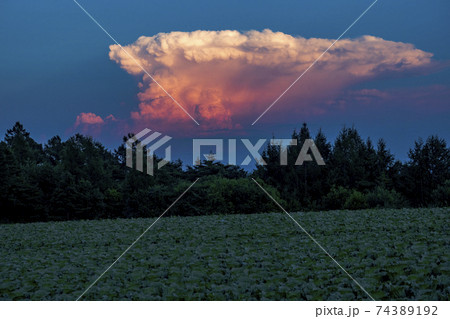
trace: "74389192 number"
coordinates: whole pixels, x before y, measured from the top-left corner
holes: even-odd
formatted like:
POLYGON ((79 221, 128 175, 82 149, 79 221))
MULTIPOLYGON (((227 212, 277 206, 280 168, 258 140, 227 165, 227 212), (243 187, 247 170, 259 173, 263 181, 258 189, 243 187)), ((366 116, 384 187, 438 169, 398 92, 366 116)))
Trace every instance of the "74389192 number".
POLYGON ((437 315, 437 306, 399 306, 401 307, 395 306, 377 306, 378 310, 377 311, 377 315, 382 315, 382 314, 395 316, 396 315, 437 315))

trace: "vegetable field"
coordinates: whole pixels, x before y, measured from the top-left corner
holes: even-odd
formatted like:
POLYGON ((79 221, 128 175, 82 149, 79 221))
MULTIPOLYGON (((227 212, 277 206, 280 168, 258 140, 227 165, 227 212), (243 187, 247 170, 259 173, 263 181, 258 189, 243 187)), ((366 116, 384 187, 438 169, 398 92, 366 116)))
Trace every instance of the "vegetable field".
MULTIPOLYGON (((242 215, 218 215, 194 217, 166 217, 161 219, 83 296, 82 300, 369 300, 368 296, 284 213, 242 215)), ((293 213, 293 217, 377 300, 448 300, 450 295, 450 246, 448 225, 450 208, 435 209, 370 210, 293 213)), ((118 219, 109 220, 0 225, 0 300, 75 300, 155 219, 118 219)))

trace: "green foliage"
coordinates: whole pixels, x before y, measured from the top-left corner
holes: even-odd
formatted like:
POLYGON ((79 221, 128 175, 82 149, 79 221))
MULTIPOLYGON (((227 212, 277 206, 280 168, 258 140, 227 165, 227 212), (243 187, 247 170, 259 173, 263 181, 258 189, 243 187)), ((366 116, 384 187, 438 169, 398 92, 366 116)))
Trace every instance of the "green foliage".
POLYGON ((366 195, 367 203, 369 207, 384 208, 397 208, 401 207, 406 206, 405 200, 404 200, 403 196, 394 190, 389 190, 381 187, 377 187, 366 195))
POLYGON ((42 162, 43 156, 42 146, 34 141, 30 136, 30 133, 24 129, 23 125, 19 122, 16 122, 12 129, 8 129, 5 135, 5 141, 7 145, 11 151, 13 156, 15 160, 23 162, 27 162, 38 163, 42 162))
MULTIPOLYGON (((181 161, 170 162, 151 176, 125 166, 126 152, 124 143, 113 151, 109 151, 100 143, 89 137, 77 134, 64 141, 58 136, 53 137, 43 146, 35 142, 19 122, 5 133, 4 141, 0 141, 0 222, 22 222, 130 217, 153 217, 161 214, 195 179, 200 178, 192 191, 172 213, 182 215, 235 214, 239 213, 270 212, 277 208, 249 177, 257 179, 272 196, 289 211, 328 209, 352 209, 376 207, 443 206, 449 205, 450 153, 445 141, 435 136, 429 137, 425 143, 419 139, 409 153, 409 161, 404 164, 395 160, 382 138, 375 147, 370 139, 363 140, 355 128, 343 128, 332 146, 320 129, 314 138, 304 122, 299 131, 292 132, 292 139, 298 143, 284 148, 278 145, 268 145, 261 156, 267 165, 260 165, 250 174, 238 166, 222 164, 211 158, 183 168, 181 161), (295 165, 301 148, 307 138, 314 141, 326 164, 322 166, 307 161, 300 165, 295 165), (280 152, 286 152, 288 165, 280 165, 280 152)), ((133 135, 129 134, 124 141, 133 135)))
POLYGON ((262 156, 267 165, 259 165, 253 174, 279 190, 281 197, 286 201, 288 210, 337 209, 379 207, 446 206, 450 200, 446 181, 450 179, 450 152, 445 141, 435 136, 428 137, 426 144, 419 140, 409 154, 410 161, 404 164, 396 160, 387 148, 385 141, 380 138, 375 148, 370 138, 364 141, 354 127, 342 129, 331 148, 320 129, 314 140, 327 166, 319 166, 308 161, 301 166, 293 165, 304 140, 311 137, 308 127, 304 123, 298 134, 295 130, 291 137, 298 140, 298 145, 287 147, 288 166, 279 166, 281 147, 268 145, 262 156))
POLYGON ((437 187, 432 193, 433 202, 432 202, 430 206, 443 207, 445 207, 450 206, 450 180, 446 180, 444 184, 437 187))
MULTIPOLYGON (((247 178, 229 179, 222 177, 209 176, 202 179, 195 185, 193 191, 196 195, 190 195, 181 203, 175 211, 177 215, 194 215, 217 214, 248 214, 253 213, 256 206, 259 212, 271 212, 279 210, 272 200, 264 193, 259 188, 252 180, 247 178), (200 197, 197 199, 190 200, 192 196, 200 197)), ((264 189, 281 204, 286 204, 281 198, 277 190, 260 180, 258 182, 263 185, 264 189)), ((187 184, 177 190, 180 193, 190 185, 187 184)))
POLYGON ((364 194, 356 190, 353 190, 350 194, 350 195, 346 200, 344 204, 344 208, 350 210, 363 209, 368 207, 366 197, 364 194))
MULTIPOLYGON (((170 210, 165 217, 160 219, 84 296, 81 300, 369 300, 368 296, 284 213, 218 215, 186 217, 173 217, 170 210)), ((449 261, 448 222, 450 209, 393 209, 291 213, 293 217, 377 300, 447 300, 450 293, 449 261)), ((36 223, 0 225, 0 271, 2 278, 0 285, 0 300, 75 300, 140 235, 154 222, 155 218, 126 219, 36 223)), ((197 192, 190 192, 186 197, 191 196, 197 192)))
MULTIPOLYGON (((441 139, 436 136, 430 136, 425 143, 420 139, 416 141, 414 147, 410 150, 408 155, 410 160, 406 164, 403 170, 403 182, 401 190, 408 198, 414 206, 431 206, 435 205, 435 199, 432 193, 439 188, 444 187, 446 181, 450 179, 450 150, 447 146, 445 140, 441 139)), ((448 198, 441 200, 448 201, 448 198)), ((436 192, 441 194, 441 190, 436 192)))
POLYGON ((351 191, 341 186, 335 187, 337 186, 333 186, 330 191, 324 198, 324 207, 327 209, 337 209, 344 208, 345 204, 347 200, 350 196, 351 195, 351 191))
POLYGON ((373 155, 373 149, 369 150, 355 128, 344 128, 338 136, 335 142, 330 162, 333 167, 333 169, 330 174, 330 182, 334 185, 339 185, 349 189, 354 188, 360 190, 364 189, 371 181, 368 180, 368 175, 369 169, 365 164, 371 161, 373 166, 372 158, 368 162, 366 157, 373 155))

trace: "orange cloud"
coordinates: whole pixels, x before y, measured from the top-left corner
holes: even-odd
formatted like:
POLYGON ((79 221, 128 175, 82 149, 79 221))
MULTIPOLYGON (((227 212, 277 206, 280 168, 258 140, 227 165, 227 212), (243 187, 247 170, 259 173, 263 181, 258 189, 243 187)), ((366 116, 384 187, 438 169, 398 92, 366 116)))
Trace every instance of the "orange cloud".
POLYGON ((80 113, 77 117, 76 119, 75 126, 76 127, 83 124, 93 125, 98 124, 103 124, 104 122, 104 120, 99 116, 93 113, 80 113))
MULTIPOLYGON (((208 130, 234 129, 250 125, 282 92, 332 44, 334 40, 314 38, 307 39, 269 30, 243 32, 227 30, 223 31, 204 31, 160 33, 152 37, 142 36, 133 43, 124 47, 183 107, 201 123, 200 129, 208 130)), ((411 44, 389 41, 373 36, 365 36, 355 39, 341 39, 321 59, 278 103, 263 120, 273 121, 283 117, 308 113, 320 114, 326 112, 327 103, 317 103, 335 98, 341 90, 355 84, 389 74, 414 70, 430 66, 432 54, 417 49, 411 44)), ((142 70, 118 45, 110 45, 109 57, 130 74, 142 76, 138 97, 140 102, 138 110, 131 112, 131 118, 139 123, 153 121, 166 123, 170 127, 193 124, 191 120, 142 70)))

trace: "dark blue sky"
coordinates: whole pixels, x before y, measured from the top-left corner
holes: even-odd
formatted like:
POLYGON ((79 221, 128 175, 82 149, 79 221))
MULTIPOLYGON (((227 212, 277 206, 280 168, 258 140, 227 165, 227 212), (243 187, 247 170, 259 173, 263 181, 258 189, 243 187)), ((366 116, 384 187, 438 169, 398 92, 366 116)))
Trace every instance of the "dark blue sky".
MULTIPOLYGON (((138 79, 128 74, 108 58, 109 46, 114 43, 70 0, 53 0, 31 1, 3 0, 0 4, 0 131, 4 131, 20 120, 37 140, 42 142, 56 134, 66 137, 70 135, 77 115, 83 112, 92 112, 103 117, 112 114, 125 119, 137 107, 138 79)), ((84 7, 123 45, 132 43, 141 35, 151 36, 160 32, 228 29, 241 31, 269 29, 303 37, 336 38, 371 4, 371 0, 247 1, 143 1, 79 0, 84 7)), ((314 132, 321 126, 331 141, 343 125, 355 125, 364 137, 384 138, 399 158, 404 158, 407 150, 418 136, 426 137, 431 134, 438 134, 448 140, 450 136, 448 126, 450 111, 449 92, 450 84, 450 68, 440 67, 427 74, 398 76, 360 84, 353 89, 374 89, 401 92, 407 96, 409 92, 424 92, 423 101, 411 108, 412 100, 398 98, 390 100, 391 105, 364 107, 351 106, 341 112, 316 116, 287 117, 282 123, 260 123, 247 131, 248 136, 284 137, 306 120, 314 132)), ((417 48, 434 54, 434 60, 444 63, 450 60, 450 2, 446 0, 381 0, 346 34, 346 38, 372 35, 391 41, 411 43, 417 48)), ((111 146, 118 145, 117 137, 100 135, 98 139, 111 146)))

